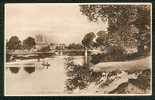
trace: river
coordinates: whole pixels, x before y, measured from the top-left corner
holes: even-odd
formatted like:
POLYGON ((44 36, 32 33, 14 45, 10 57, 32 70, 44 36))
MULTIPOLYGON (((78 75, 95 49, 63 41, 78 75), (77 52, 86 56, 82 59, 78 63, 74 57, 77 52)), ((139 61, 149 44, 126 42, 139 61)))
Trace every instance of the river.
MULTIPOLYGON (((43 95, 56 95, 65 94, 65 82, 67 78, 65 71, 65 58, 68 56, 55 56, 57 57, 50 58, 46 58, 41 60, 40 62, 48 62, 49 65, 48 70, 46 67, 39 69, 40 68, 36 68, 35 72, 30 73, 26 72, 22 66, 22 63, 34 63, 39 65, 40 64, 36 62, 38 61, 34 59, 29 60, 25 60, 14 62, 12 63, 15 63, 19 65, 21 65, 18 73, 13 73, 7 68, 5 70, 5 95, 14 95, 12 96, 19 95, 38 95, 36 96, 43 95), (17 63, 19 62, 20 64, 17 63)), ((74 61, 79 64, 82 64, 83 62, 83 57, 81 56, 76 56, 75 58, 74 56, 74 61)), ((7 65, 5 66, 7 67, 7 65)))

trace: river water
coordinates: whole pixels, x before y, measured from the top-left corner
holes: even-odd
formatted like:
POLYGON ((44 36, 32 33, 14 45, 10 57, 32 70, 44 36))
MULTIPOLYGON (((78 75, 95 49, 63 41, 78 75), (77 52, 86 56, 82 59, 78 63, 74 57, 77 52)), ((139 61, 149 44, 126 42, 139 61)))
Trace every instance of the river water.
MULTIPOLYGON (((40 66, 39 62, 37 63, 37 60, 33 59, 29 60, 25 60, 14 62, 12 63, 17 63, 20 68, 18 73, 13 73, 7 68, 5 70, 5 95, 57 95, 64 94, 66 93, 65 82, 67 78, 65 70, 65 58, 67 58, 67 56, 55 56, 57 57, 50 58, 46 58, 41 60, 40 62, 49 62, 47 63, 51 65, 48 68, 44 67, 41 68, 36 68, 35 72, 29 73, 25 71, 22 64, 25 63, 35 63, 35 65, 38 64, 38 67, 40 66)), ((82 64, 83 62, 83 57, 81 56, 78 56, 74 57, 74 62, 78 64, 82 64)), ((9 67, 7 65, 6 63, 6 67, 9 67)))

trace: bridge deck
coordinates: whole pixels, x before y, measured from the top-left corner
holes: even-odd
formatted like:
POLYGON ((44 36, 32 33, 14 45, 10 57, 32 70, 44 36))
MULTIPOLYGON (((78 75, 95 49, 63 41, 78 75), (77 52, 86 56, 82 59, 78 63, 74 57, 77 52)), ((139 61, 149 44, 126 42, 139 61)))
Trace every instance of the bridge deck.
MULTIPOLYGON (((76 50, 51 50, 47 52, 36 52, 22 53, 9 53, 7 54, 14 55, 25 55, 36 54, 40 54, 45 53, 49 54, 57 52, 69 52, 76 51, 74 52, 79 51, 85 52, 84 51, 86 50, 78 50, 74 49, 76 50)), ((102 50, 88 50, 86 51, 96 52, 100 52, 102 50)))

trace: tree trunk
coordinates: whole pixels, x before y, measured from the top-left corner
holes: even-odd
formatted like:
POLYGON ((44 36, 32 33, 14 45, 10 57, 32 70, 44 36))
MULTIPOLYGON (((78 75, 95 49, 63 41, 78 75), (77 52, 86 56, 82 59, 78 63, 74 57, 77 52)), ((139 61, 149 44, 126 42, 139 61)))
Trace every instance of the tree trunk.
POLYGON ((88 50, 87 52, 87 47, 85 47, 84 58, 84 64, 86 65, 88 61, 87 57, 89 56, 87 54, 88 50))

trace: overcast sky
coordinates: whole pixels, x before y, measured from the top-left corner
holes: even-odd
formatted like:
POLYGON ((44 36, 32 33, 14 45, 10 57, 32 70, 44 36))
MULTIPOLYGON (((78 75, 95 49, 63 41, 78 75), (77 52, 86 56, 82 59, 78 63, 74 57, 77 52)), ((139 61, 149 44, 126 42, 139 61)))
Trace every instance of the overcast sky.
POLYGON ((100 30, 105 30, 107 27, 107 23, 98 22, 98 23, 89 22, 86 16, 82 15, 81 14, 80 10, 78 5, 60 4, 6 4, 5 7, 5 36, 8 40, 11 36, 16 35, 22 40, 29 36, 35 36, 35 34, 44 34, 51 42, 60 43, 64 43, 68 44, 74 42, 79 43, 77 42, 81 42, 81 40, 86 33, 91 32, 97 32, 100 30))

